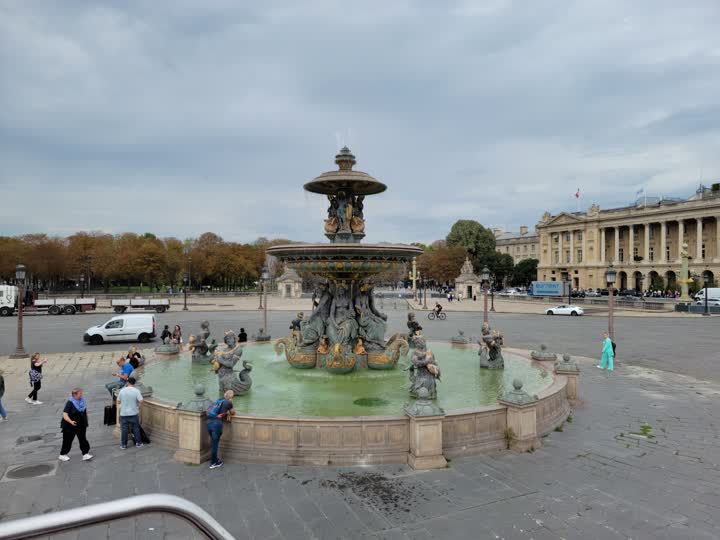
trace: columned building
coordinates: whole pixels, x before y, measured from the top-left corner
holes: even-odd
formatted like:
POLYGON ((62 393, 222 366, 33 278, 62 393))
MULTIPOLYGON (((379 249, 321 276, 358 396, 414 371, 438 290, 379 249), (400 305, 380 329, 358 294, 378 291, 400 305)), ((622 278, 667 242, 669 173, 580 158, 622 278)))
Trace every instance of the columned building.
POLYGON ((546 211, 536 229, 540 237, 538 279, 549 281, 570 280, 573 288, 606 288, 605 272, 609 264, 613 264, 618 273, 615 286, 620 289, 679 289, 682 244, 688 245, 690 275, 701 276, 707 275, 711 281, 716 281, 720 272, 720 185, 714 184, 712 189, 701 187, 694 196, 686 200, 670 199, 643 201, 634 206, 604 210, 593 204, 586 213, 563 213, 553 216, 546 211))
POLYGON ((528 226, 521 226, 519 232, 506 232, 499 229, 494 229, 496 240, 496 250, 500 253, 506 253, 512 256, 515 264, 525 259, 539 259, 539 238, 537 232, 530 232, 528 226))

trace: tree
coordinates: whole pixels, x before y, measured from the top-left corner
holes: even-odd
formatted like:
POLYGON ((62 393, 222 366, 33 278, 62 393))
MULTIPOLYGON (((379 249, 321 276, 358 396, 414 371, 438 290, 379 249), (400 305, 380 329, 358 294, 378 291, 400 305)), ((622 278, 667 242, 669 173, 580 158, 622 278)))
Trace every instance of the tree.
POLYGON ((537 268, 539 263, 538 259, 530 258, 528 259, 524 259, 518 262, 513 269, 512 278, 512 284, 518 286, 528 286, 532 281, 537 279, 537 268))
POLYGON ((467 252, 476 269, 481 268, 485 265, 490 266, 490 262, 495 261, 496 246, 494 233, 475 220, 458 220, 452 227, 446 238, 447 247, 459 246, 463 247, 467 252))
POLYGON ((433 243, 417 260, 421 275, 428 279, 432 279, 439 283, 447 283, 453 281, 459 274, 463 263, 467 255, 464 247, 460 246, 452 246, 448 247, 443 245, 439 247, 435 248, 433 243))
POLYGON ((506 281, 512 274, 514 267, 514 261, 511 255, 507 254, 501 254, 495 251, 494 250, 483 263, 488 266, 490 271, 494 276, 496 285, 504 285, 506 281))

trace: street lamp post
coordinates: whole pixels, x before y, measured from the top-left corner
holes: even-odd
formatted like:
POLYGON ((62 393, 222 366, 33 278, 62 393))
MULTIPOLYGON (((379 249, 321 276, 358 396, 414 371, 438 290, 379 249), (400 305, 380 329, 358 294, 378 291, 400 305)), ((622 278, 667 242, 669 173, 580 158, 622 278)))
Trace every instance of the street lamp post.
POLYGON ((489 268, 485 266, 482 271, 481 277, 483 282, 484 296, 484 310, 483 319, 484 323, 489 323, 488 308, 488 288, 490 276, 489 268))
POLYGON ((85 276, 83 273, 80 277, 81 287, 81 298, 84 298, 85 282, 85 276))
POLYGON ((611 263, 606 272, 606 281, 608 285, 609 296, 608 305, 608 333, 612 341, 614 341, 614 293, 613 288, 616 278, 617 273, 612 264, 611 263))
POLYGON ((270 337, 268 329, 267 310, 267 283, 269 280, 269 274, 265 266, 262 271, 261 277, 262 289, 262 295, 264 298, 264 308, 263 315, 264 331, 268 338, 270 337))
POLYGON ((644 280, 644 275, 640 274, 637 279, 637 283, 639 288, 640 296, 641 294, 641 299, 643 303, 643 307, 645 307, 645 300, 643 284, 644 280))
POLYGON ((10 355, 10 358, 15 359, 27 358, 29 356, 24 349, 23 338, 23 315, 24 293, 24 283, 26 275, 26 267, 22 264, 18 264, 16 267, 16 272, 15 274, 18 291, 17 301, 18 307, 17 336, 16 349, 14 354, 10 355))
POLYGON ((427 283, 424 277, 422 281, 423 287, 423 309, 428 309, 427 302, 427 283))
POLYGON ((189 277, 186 273, 183 278, 184 283, 183 292, 184 296, 184 300, 183 311, 187 311, 188 310, 187 303, 187 290, 189 281, 189 277))
POLYGON ((706 271, 703 275, 703 279, 705 292, 704 297, 704 309, 703 316, 710 316, 708 301, 708 288, 710 280, 709 275, 706 271))

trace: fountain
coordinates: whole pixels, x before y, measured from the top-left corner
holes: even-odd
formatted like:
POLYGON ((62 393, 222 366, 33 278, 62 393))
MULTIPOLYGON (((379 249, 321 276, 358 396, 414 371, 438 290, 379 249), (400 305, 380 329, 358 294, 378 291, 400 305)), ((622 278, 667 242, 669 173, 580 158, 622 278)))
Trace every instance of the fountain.
POLYGON ((407 321, 395 320, 407 327, 385 339, 388 317, 378 309, 373 294, 373 276, 406 263, 421 252, 414 246, 387 244, 361 244, 365 234, 364 197, 383 192, 386 186, 364 173, 351 170, 356 160, 346 147, 335 157, 340 170, 326 173, 305 185, 305 190, 328 196, 329 206, 324 229, 330 243, 273 246, 267 251, 295 270, 321 277, 311 313, 296 313, 289 325, 289 335, 269 346, 270 336, 263 327, 249 343, 239 343, 233 332, 225 332, 220 344, 212 338, 206 321, 186 352, 157 357, 144 368, 144 383, 155 391, 144 403, 143 424, 157 444, 177 449, 175 459, 197 464, 207 458, 209 448, 205 428, 207 404, 228 389, 234 390, 236 412, 223 437, 223 456, 240 461, 314 465, 355 465, 407 463, 416 468, 445 467, 447 457, 511 447, 522 451, 539 447, 541 438, 567 419, 570 399, 578 401, 578 367, 568 358, 555 365, 531 361, 530 351, 504 350, 502 333, 484 324, 479 340, 480 352, 468 345, 472 340, 460 331, 453 342, 427 342, 414 312, 407 312, 407 321))
POLYGON ((282 245, 268 248, 267 253, 278 258, 295 270, 312 273, 324 280, 316 294, 317 301, 310 316, 305 318, 299 314, 292 324, 290 336, 279 339, 274 346, 279 355, 282 351, 290 365, 299 369, 321 368, 336 374, 345 374, 362 369, 387 370, 395 367, 401 355, 408 351, 408 342, 404 334, 396 334, 386 341, 387 316, 379 311, 374 301, 372 276, 406 263, 423 252, 419 247, 396 244, 360 244, 365 235, 364 200, 366 196, 382 193, 387 186, 365 173, 352 169, 356 162, 355 157, 345 146, 336 156, 335 162, 340 169, 322 174, 304 186, 305 191, 326 195, 329 204, 327 218, 324 223, 324 232, 331 243, 282 245))

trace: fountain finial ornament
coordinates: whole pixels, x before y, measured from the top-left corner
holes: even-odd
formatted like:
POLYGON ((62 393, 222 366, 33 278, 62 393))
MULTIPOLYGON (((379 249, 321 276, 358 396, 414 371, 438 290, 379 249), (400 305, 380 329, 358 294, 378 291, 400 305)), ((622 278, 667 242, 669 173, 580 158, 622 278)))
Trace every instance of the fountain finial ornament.
POLYGON ((356 163, 355 157, 347 146, 344 146, 335 157, 335 162, 338 166, 340 170, 352 170, 352 168, 356 163))

